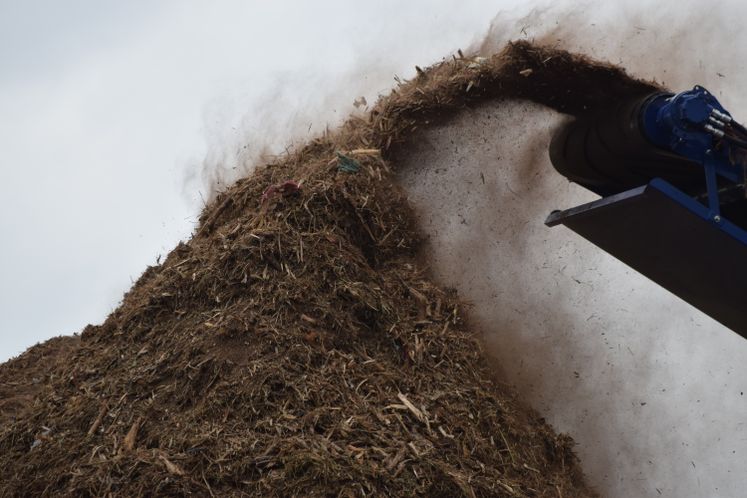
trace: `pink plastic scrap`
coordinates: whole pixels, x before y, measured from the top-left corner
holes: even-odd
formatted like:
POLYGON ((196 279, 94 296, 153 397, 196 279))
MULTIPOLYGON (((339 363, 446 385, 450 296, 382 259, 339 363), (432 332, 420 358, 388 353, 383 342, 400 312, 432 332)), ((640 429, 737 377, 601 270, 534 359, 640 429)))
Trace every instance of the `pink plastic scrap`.
POLYGON ((280 194, 284 196, 288 196, 296 193, 301 190, 301 184, 291 180, 289 180, 282 183, 269 186, 264 192, 262 196, 261 201, 263 204, 269 201, 273 197, 277 194, 280 194))

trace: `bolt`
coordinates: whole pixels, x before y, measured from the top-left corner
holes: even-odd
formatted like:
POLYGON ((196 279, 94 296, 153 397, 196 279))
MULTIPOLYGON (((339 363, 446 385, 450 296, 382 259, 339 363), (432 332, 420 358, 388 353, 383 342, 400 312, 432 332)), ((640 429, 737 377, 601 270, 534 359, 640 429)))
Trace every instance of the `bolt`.
POLYGON ((713 219, 716 223, 720 223, 721 221, 721 217, 719 215, 715 215, 713 218, 713 219))

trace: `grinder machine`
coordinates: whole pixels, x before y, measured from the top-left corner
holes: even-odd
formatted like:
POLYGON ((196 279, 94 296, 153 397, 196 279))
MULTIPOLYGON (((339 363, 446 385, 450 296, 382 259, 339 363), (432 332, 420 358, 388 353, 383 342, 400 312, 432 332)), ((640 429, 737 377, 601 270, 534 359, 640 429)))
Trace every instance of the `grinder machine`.
POLYGON ((639 96, 573 119, 556 133, 550 147, 550 158, 556 170, 573 181, 603 197, 599 200, 566 210, 552 212, 545 223, 549 226, 564 225, 739 334, 747 338, 747 197, 745 187, 745 174, 747 170, 747 129, 738 123, 710 92, 697 85, 693 90, 677 94, 659 93, 639 96))

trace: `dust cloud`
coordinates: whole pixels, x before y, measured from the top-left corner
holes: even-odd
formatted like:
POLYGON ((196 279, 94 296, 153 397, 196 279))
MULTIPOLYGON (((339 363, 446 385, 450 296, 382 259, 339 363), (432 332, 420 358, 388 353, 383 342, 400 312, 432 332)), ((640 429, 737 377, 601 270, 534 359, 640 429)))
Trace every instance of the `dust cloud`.
POLYGON ((268 89, 250 102, 247 110, 232 126, 230 132, 226 132, 225 125, 231 118, 221 114, 228 108, 237 106, 221 102, 209 108, 204 118, 209 147, 203 160, 190 169, 184 183, 185 192, 193 191, 197 184, 205 193, 207 203, 238 179, 249 175, 256 165, 271 163, 279 156, 291 152, 298 146, 304 145, 309 139, 323 134, 326 129, 338 127, 347 116, 364 112, 366 108, 355 108, 353 104, 356 99, 375 92, 364 83, 356 80, 357 70, 350 70, 342 78, 337 77, 333 83, 326 74, 287 74, 276 77, 268 89), (298 89, 308 86, 310 88, 341 88, 339 92, 316 95, 298 89), (283 112, 284 109, 295 109, 292 113, 283 112))
MULTIPOLYGON (((579 444, 577 448, 590 481, 607 497, 731 497, 744 496, 747 447, 747 342, 563 227, 549 229, 542 223, 552 209, 567 208, 596 198, 591 193, 569 183, 552 169, 546 153, 550 135, 565 117, 536 105, 522 102, 497 102, 459 114, 452 122, 419 133, 398 159, 402 182, 429 238, 423 252, 437 281, 457 287, 462 297, 473 304, 469 318, 484 332, 506 376, 557 429, 570 433, 579 444)), ((519 14, 506 12, 494 20, 487 38, 472 48, 486 54, 498 50, 514 34, 621 64, 636 76, 659 81, 679 91, 700 83, 715 92, 736 117, 747 116, 747 103, 739 88, 747 73, 736 49, 746 37, 738 33, 732 19, 747 14, 747 6, 722 1, 719 11, 711 4, 656 2, 656 6, 631 3, 624 7, 593 3, 573 9, 557 7, 519 14)))
MULTIPOLYGON (((285 5, 280 9, 296 23, 286 26, 268 26, 272 31, 286 33, 283 48, 295 47, 294 51, 281 51, 267 60, 267 54, 275 54, 272 40, 246 34, 254 42, 241 53, 234 53, 236 66, 248 67, 244 90, 224 93, 206 106, 203 118, 203 133, 207 147, 206 155, 192 159, 182 179, 182 191, 189 199, 199 190, 205 203, 235 181, 250 174, 256 165, 264 164, 331 129, 337 128, 350 114, 364 114, 368 105, 392 88, 395 77, 406 79, 416 76, 415 65, 437 61, 481 39, 488 21, 495 13, 498 5, 517 6, 523 0, 465 0, 450 2, 380 0, 353 4, 342 0, 332 0, 318 4, 285 5)), ((244 2, 242 10, 257 10, 244 2)))

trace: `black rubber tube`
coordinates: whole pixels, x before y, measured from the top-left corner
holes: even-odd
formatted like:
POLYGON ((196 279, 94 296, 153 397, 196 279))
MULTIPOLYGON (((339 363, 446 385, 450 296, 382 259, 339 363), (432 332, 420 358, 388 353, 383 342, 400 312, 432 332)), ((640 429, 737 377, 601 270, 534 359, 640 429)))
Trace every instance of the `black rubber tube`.
POLYGON ((550 158, 555 169, 569 179, 602 196, 607 196, 640 186, 657 177, 665 179, 686 192, 695 194, 705 189, 702 166, 656 147, 645 137, 640 120, 641 111, 649 99, 660 94, 654 94, 619 102, 613 106, 597 110, 584 116, 578 117, 563 125, 555 134, 550 145, 550 158))

